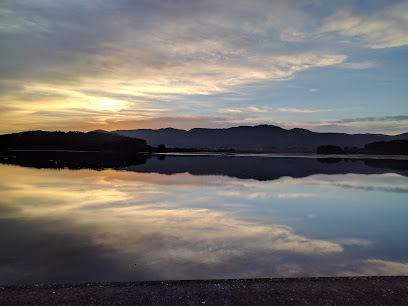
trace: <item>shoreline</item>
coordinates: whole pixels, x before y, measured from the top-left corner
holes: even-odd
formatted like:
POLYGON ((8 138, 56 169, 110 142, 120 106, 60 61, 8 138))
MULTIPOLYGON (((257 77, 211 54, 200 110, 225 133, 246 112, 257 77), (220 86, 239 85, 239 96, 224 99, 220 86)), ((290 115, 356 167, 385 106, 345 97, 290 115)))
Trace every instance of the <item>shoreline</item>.
POLYGON ((224 152, 206 151, 201 152, 153 152, 152 155, 185 156, 212 156, 235 157, 258 157, 281 158, 299 158, 322 159, 368 159, 391 160, 408 160, 408 155, 391 155, 369 154, 328 154, 306 153, 267 153, 265 152, 255 153, 235 152, 237 153, 224 152))
POLYGON ((368 277, 330 277, 296 278, 246 279, 190 280, 91 283, 67 284, 15 285, 0 286, 0 305, 8 305, 38 304, 45 305, 114 305, 211 305, 368 305, 399 305, 408 304, 408 276, 370 276, 368 277))

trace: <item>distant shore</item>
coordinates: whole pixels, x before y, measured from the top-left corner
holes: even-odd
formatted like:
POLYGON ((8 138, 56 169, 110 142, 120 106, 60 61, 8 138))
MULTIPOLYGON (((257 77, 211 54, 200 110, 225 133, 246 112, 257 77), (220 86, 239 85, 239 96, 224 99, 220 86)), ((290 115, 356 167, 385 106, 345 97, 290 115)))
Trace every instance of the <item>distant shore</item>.
POLYGON ((408 305, 408 276, 381 277, 340 277, 269 279, 246 279, 171 281, 128 282, 122 283, 98 283, 39 285, 0 286, 0 305, 24 305, 28 304, 49 305, 208 305, 408 305))
POLYGON ((305 158, 330 159, 380 159, 403 160, 408 160, 408 155, 395 155, 373 154, 327 154, 305 153, 270 153, 266 152, 252 153, 240 152, 232 153, 213 151, 193 151, 191 152, 154 152, 153 155, 185 156, 207 156, 212 155, 216 156, 247 157, 282 157, 305 158))

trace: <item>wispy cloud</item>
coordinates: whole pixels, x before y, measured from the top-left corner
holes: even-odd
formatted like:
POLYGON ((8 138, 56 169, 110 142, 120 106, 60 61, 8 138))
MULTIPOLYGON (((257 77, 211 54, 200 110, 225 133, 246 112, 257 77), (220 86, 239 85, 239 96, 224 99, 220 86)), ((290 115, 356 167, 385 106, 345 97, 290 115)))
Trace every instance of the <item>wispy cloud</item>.
POLYGON ((228 101, 248 101, 253 99, 249 97, 248 97, 224 97, 221 99, 228 101))
POLYGON ((328 17, 320 32, 336 32, 343 36, 352 38, 359 39, 368 47, 375 48, 386 48, 404 46, 408 45, 408 36, 406 35, 408 27, 408 20, 407 16, 408 6, 408 2, 402 2, 387 7, 383 10, 379 11, 367 16, 361 16, 345 10, 341 10, 328 17))
POLYGON ((218 195, 230 197, 237 197, 241 196, 241 192, 239 191, 221 191, 217 192, 218 195))
POLYGON ((382 174, 365 176, 363 181, 360 174, 330 175, 322 174, 320 175, 314 175, 303 178, 282 178, 278 180, 290 184, 308 184, 326 186, 338 186, 336 187, 364 190, 371 190, 394 193, 408 193, 407 183, 408 179, 402 175, 394 174, 382 174))
POLYGON ((247 106, 249 107, 235 108, 224 108, 218 109, 218 111, 216 112, 223 114, 235 114, 252 113, 250 112, 257 113, 267 113, 270 109, 271 108, 265 109, 267 108, 261 108, 253 106, 247 106))
POLYGON ((331 110, 319 110, 307 109, 289 108, 279 108, 278 110, 281 112, 285 112, 302 113, 311 113, 326 112, 331 110))
POLYGON ((365 239, 357 238, 345 238, 337 241, 338 242, 343 245, 355 245, 364 247, 368 247, 373 245, 373 242, 369 240, 365 239))
POLYGON ((267 199, 268 197, 267 193, 263 192, 253 192, 248 195, 248 199, 256 199, 258 198, 267 199))
POLYGON ((279 198, 285 199, 287 198, 291 199, 296 198, 308 198, 315 197, 313 198, 320 197, 322 196, 318 194, 308 193, 281 193, 276 196, 279 198))
POLYGON ((318 132, 335 132, 358 133, 380 133, 393 135, 408 132, 408 116, 404 115, 397 115, 395 116, 369 117, 352 118, 334 119, 323 119, 319 121, 308 121, 292 123, 286 123, 282 125, 288 127, 291 126, 303 127, 318 132))
POLYGON ((248 107, 249 110, 253 112, 261 113, 265 113, 269 111, 266 109, 261 109, 257 107, 249 106, 251 107, 248 107))
POLYGON ((240 109, 226 108, 222 108, 224 109, 219 109, 218 112, 224 114, 241 114, 242 112, 242 110, 240 109))
POLYGON ((349 69, 367 69, 376 67, 376 63, 371 61, 365 61, 363 62, 345 62, 338 65, 338 67, 349 69))
POLYGON ((346 123, 363 122, 367 122, 386 121, 407 121, 408 119, 408 115, 396 115, 398 116, 392 116, 376 117, 372 117, 352 118, 348 118, 336 120, 327 121, 325 122, 336 123, 346 123))

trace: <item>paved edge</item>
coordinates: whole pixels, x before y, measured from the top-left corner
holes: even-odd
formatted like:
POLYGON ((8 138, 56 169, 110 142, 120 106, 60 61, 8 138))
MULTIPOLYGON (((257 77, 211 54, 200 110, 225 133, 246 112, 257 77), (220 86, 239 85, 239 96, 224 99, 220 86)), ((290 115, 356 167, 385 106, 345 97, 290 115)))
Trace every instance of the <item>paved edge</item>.
POLYGON ((252 279, 200 280, 156 281, 67 284, 52 284, 0 286, 0 305, 7 305, 169 305, 408 305, 408 276, 395 276, 383 277, 342 277, 296 278, 252 279))

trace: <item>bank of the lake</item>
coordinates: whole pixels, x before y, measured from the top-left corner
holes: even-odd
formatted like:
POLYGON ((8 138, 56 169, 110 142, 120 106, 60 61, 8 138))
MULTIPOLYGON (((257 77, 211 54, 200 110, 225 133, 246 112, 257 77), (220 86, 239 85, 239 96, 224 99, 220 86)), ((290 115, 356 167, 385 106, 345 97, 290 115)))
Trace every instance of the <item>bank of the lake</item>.
POLYGON ((313 278, 261 279, 206 280, 109 283, 95 283, 52 285, 8 286, 0 287, 0 305, 25 305, 29 304, 44 305, 203 305, 406 305, 408 301, 408 277, 396 277, 345 277, 313 278))

